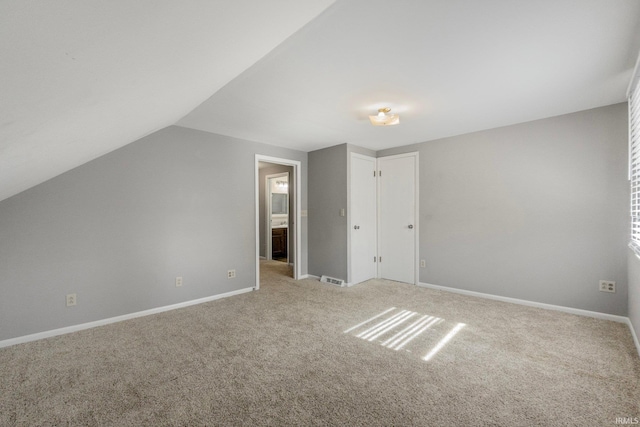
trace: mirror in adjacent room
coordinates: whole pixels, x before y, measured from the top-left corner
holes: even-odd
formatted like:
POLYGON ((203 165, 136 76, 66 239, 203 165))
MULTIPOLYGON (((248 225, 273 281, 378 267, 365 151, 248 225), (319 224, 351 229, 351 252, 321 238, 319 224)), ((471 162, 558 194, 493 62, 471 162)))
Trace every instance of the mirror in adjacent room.
POLYGON ((288 215, 288 194, 284 193, 272 193, 271 206, 271 211, 272 215, 288 215))
POLYGON ((268 208, 269 216, 270 240, 270 259, 287 263, 289 262, 289 229, 289 173, 283 173, 272 175, 267 178, 270 208, 268 208))

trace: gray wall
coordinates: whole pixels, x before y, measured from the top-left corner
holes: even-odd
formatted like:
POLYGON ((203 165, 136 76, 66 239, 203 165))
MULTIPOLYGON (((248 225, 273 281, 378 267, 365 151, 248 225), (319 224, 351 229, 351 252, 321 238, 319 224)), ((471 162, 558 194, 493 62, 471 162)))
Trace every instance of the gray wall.
POLYGON ((628 250, 628 315, 633 326, 635 332, 640 340, 640 261, 632 250, 628 250))
MULTIPOLYGON (((265 179, 267 175, 289 172, 289 183, 290 181, 289 191, 290 195, 295 193, 293 170, 293 166, 278 165, 274 164, 273 166, 263 168, 259 170, 259 214, 260 242, 259 253, 261 257, 266 257, 266 231, 267 223, 265 203, 266 199, 265 179)), ((292 229, 293 222, 291 216, 293 213, 293 197, 289 196, 289 211, 290 215, 289 222, 289 228, 287 231, 287 235, 289 243, 289 249, 293 248, 294 241, 292 229)), ((288 255, 289 259, 289 263, 295 262, 294 257, 294 251, 290 250, 288 255)))
POLYGON ((363 155, 369 156, 374 158, 377 156, 376 151, 368 149, 351 144, 347 144, 347 158, 349 161, 350 155, 350 153, 357 153, 363 155))
MULTIPOLYGON (((567 115, 377 152, 379 157, 418 150, 420 155, 420 258, 426 260, 427 268, 420 271, 421 282, 619 315, 627 315, 627 246, 629 228, 627 166, 627 104, 623 103, 567 115), (599 279, 617 281, 617 294, 598 292, 599 279)), ((636 283, 633 300, 636 305, 638 288, 636 283)))
MULTIPOLYGON (((307 208, 306 188, 307 154, 300 152, 173 126, 162 130, 1 202, 0 213, 0 340, 140 311, 255 286, 255 227, 254 162, 256 153, 302 161, 302 210, 307 208), (78 306, 70 308, 64 307, 67 293, 77 293, 78 306), (236 269, 238 278, 231 280, 226 278, 227 269, 236 269), (184 277, 184 287, 175 288, 175 276, 184 277)), ((302 218, 302 273, 307 271, 307 222, 302 218)))
POLYGON ((347 143, 336 146, 308 153, 309 163, 309 209, 308 213, 309 233, 309 273, 317 276, 326 275, 347 280, 347 218, 346 214, 347 204, 347 143), (345 209, 345 217, 340 216, 340 209, 345 209))
POLYGON ((348 223, 349 207, 348 192, 350 165, 350 152, 376 157, 375 151, 349 144, 341 144, 331 147, 315 151, 309 153, 309 267, 309 273, 316 276, 327 275, 348 281, 348 223), (339 215, 341 208, 346 212, 344 218, 339 215))

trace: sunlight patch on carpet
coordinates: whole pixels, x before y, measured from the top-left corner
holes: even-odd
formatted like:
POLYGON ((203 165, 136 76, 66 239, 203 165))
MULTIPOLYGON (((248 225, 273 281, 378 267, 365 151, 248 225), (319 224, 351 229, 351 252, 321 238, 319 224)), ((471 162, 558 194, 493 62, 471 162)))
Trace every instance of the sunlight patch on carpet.
POLYGON ((466 325, 463 323, 458 323, 431 351, 422 359, 428 361, 437 353, 466 325))
POLYGON ((427 350, 426 355, 421 359, 428 362, 466 325, 458 322, 452 329, 448 327, 445 319, 408 310, 392 307, 342 332, 370 342, 375 342, 387 348, 397 351, 402 350, 413 353, 422 353, 427 350))

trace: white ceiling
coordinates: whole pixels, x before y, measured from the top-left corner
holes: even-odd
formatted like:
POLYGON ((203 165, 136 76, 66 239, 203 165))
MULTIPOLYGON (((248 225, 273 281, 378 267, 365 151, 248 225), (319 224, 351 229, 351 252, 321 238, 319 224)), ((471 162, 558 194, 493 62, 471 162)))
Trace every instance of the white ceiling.
POLYGON ((335 0, 178 0, 20 0, 0 2, 0 200, 10 196, 175 122, 261 58, 330 5, 335 0))
POLYGON ((422 0, 390 2, 386 0, 339 0, 322 14, 216 93, 176 124, 183 126, 308 151, 346 142, 376 150, 543 118, 625 101, 625 93, 640 46, 640 2, 636 0, 422 0), (401 124, 393 127, 372 127, 366 117, 384 105, 401 114, 401 124))
POLYGON ((0 1, 0 196, 1 200, 164 127, 173 124, 307 151, 346 142, 375 150, 557 115, 625 101, 625 92, 640 45, 640 1, 634 0, 403 0, 292 0, 56 0, 0 1), (387 105, 402 116, 400 126, 372 128, 366 116, 387 105))

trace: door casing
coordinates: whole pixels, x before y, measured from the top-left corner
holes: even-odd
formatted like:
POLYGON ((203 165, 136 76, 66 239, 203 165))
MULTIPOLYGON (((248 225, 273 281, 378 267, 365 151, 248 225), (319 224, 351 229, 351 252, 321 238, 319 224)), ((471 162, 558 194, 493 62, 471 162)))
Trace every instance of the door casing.
MULTIPOLYGON (((270 174, 265 176, 265 222, 266 220, 265 229, 265 240, 266 246, 265 253, 265 257, 268 261, 272 259, 272 244, 271 237, 272 233, 271 208, 271 192, 270 179, 275 178, 287 176, 290 179, 288 172, 281 172, 283 173, 270 174)), ((287 255, 289 248, 289 238, 287 238, 287 255)))
POLYGON ((293 251, 294 255, 293 275, 295 280, 301 279, 301 267, 302 269, 301 257, 301 161, 255 154, 254 170, 255 176, 254 183, 255 203, 255 259, 256 265, 255 270, 256 274, 254 290, 258 290, 260 286, 260 257, 259 253, 260 249, 259 212, 259 162, 265 162, 294 167, 293 168, 290 185, 294 185, 294 191, 290 193, 293 198, 293 207, 294 211, 292 217, 295 224, 289 224, 289 230, 295 234, 293 251))

